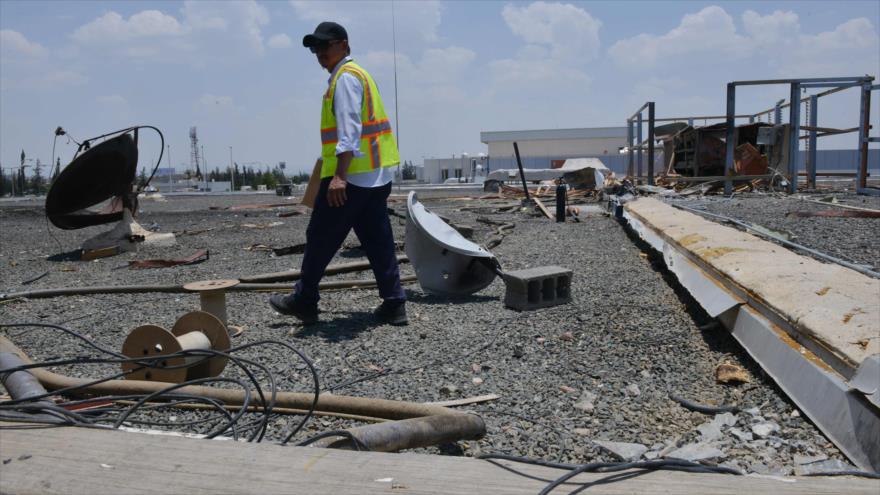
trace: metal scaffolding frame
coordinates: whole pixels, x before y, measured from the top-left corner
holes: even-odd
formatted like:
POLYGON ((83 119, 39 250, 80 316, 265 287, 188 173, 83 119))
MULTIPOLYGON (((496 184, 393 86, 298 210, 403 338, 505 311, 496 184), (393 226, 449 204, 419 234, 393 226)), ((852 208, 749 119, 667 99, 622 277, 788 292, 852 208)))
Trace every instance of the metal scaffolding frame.
MULTIPOLYGON (((870 123, 870 102, 871 92, 880 89, 880 85, 872 84, 875 78, 871 76, 854 77, 785 79, 734 81, 727 84, 727 108, 726 115, 655 118, 655 103, 651 101, 644 103, 627 121, 627 133, 628 175, 642 178, 642 151, 647 143, 648 151, 648 184, 654 185, 654 126, 656 122, 668 122, 685 121, 692 126, 695 120, 725 120, 727 124, 726 137, 725 176, 729 178, 734 165, 733 159, 735 144, 733 139, 735 119, 748 119, 750 124, 766 115, 768 123, 772 118, 774 124, 782 124, 782 110, 788 107, 792 138, 789 144, 789 193, 795 193, 798 185, 798 171, 799 143, 802 138, 808 140, 806 174, 808 187, 816 187, 816 143, 818 137, 854 132, 858 132, 858 158, 855 189, 858 194, 880 195, 880 189, 867 186, 868 143, 880 141, 880 137, 869 137, 870 123), (818 98, 856 87, 861 93, 859 123, 857 127, 845 129, 818 128, 818 98), (752 114, 735 114, 736 86, 772 85, 788 83, 791 88, 789 101, 781 100, 769 109, 752 114), (801 102, 810 105, 809 120, 804 129, 810 134, 800 137, 801 124, 800 109, 801 102), (800 98, 800 90, 807 88, 830 88, 826 91, 800 98), (644 123, 648 123, 648 140, 642 141, 642 127, 644 123), (638 153, 634 168, 633 150, 638 153), (643 117, 643 112, 648 109, 647 121, 643 117), (796 100, 799 105, 791 105, 796 100)), ((726 196, 732 193, 732 179, 727 179, 724 185, 726 196)))
POLYGON ((648 151, 648 162, 647 179, 649 185, 654 185, 654 164, 655 160, 654 145, 654 124, 657 120, 655 117, 655 104, 652 100, 644 104, 631 116, 627 120, 627 142, 628 164, 627 172, 629 176, 634 176, 633 163, 633 157, 632 153, 634 145, 633 140, 634 135, 633 128, 633 122, 635 119, 637 127, 636 131, 637 148, 638 152, 637 159, 637 170, 636 177, 642 177, 642 149, 647 143, 648 151), (647 108, 648 115, 647 117, 648 129, 648 136, 646 141, 642 140, 643 113, 647 108))

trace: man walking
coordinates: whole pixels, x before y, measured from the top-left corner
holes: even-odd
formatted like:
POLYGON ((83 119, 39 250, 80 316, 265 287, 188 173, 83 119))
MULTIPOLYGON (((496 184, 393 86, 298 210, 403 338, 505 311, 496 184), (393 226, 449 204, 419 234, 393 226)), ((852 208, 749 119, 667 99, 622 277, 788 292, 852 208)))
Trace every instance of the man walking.
POLYGON ((289 296, 273 295, 269 300, 271 307, 281 314, 294 316, 307 325, 318 321, 318 285, 327 266, 349 233, 353 228, 368 258, 376 279, 382 303, 373 313, 379 322, 400 325, 406 325, 405 293, 401 285, 393 235, 386 207, 386 200, 391 191, 392 167, 399 163, 399 153, 375 82, 369 74, 351 59, 347 31, 338 23, 322 22, 313 33, 303 37, 303 45, 316 55, 320 65, 330 73, 329 84, 323 98, 320 130, 322 146, 321 182, 306 234, 306 247, 302 263, 301 277, 289 296))

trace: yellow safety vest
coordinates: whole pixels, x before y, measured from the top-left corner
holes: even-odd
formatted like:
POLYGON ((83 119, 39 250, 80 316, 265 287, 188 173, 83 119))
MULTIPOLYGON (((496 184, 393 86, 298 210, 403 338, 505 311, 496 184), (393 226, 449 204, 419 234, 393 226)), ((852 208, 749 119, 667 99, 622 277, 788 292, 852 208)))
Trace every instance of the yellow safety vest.
POLYGON ((337 124, 333 104, 337 80, 345 72, 353 75, 361 81, 363 88, 363 98, 361 112, 362 133, 359 147, 364 156, 353 158, 348 170, 348 175, 370 172, 379 168, 397 165, 400 161, 399 154, 385 110, 375 82, 365 70, 353 62, 346 62, 335 74, 323 99, 321 119, 321 132, 323 165, 321 171, 321 178, 333 177, 337 167, 336 146, 338 141, 337 124))

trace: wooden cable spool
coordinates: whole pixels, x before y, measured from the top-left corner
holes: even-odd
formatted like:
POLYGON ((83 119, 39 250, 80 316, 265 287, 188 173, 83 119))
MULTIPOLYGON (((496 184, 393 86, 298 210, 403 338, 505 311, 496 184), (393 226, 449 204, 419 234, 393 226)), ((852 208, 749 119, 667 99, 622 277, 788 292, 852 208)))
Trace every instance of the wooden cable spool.
MULTIPOLYGON (((142 325, 131 331, 123 344, 122 352, 126 357, 150 360, 184 351, 205 350, 227 351, 230 347, 230 340, 226 327, 215 315, 202 311, 192 311, 179 318, 170 331, 158 325, 142 325)), ((214 356, 207 359, 201 355, 169 357, 158 361, 156 367, 145 367, 135 362, 122 363, 122 371, 131 373, 126 375, 126 379, 180 383, 190 380, 218 376, 226 366, 227 358, 223 356, 214 356)))

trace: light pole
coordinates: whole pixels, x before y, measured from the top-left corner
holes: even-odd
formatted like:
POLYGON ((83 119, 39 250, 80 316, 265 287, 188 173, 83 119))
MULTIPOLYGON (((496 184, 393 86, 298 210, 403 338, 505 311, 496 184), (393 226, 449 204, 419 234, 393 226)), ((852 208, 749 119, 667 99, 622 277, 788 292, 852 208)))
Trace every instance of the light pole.
POLYGON ((170 156, 170 144, 167 144, 167 162, 169 170, 169 176, 168 174, 169 179, 168 186, 169 187, 168 192, 169 193, 173 192, 173 175, 174 171, 171 163, 170 156))
POLYGON ((232 156, 232 146, 229 146, 230 160, 229 166, 229 170, 231 181, 231 189, 233 193, 235 191, 234 172, 233 164, 234 164, 232 156))

